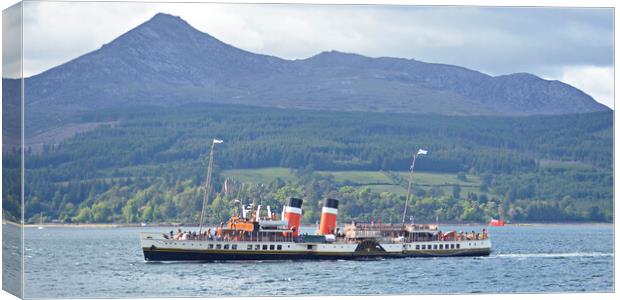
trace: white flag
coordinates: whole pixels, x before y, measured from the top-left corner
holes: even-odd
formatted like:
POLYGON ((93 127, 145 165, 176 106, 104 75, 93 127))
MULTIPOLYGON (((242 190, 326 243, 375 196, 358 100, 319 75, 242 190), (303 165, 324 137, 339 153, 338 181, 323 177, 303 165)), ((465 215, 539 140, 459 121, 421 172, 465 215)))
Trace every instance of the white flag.
POLYGON ((423 154, 421 155, 425 155, 429 152, 427 150, 419 149, 418 153, 416 154, 418 155, 423 154))
POLYGON ((215 139, 213 139, 213 143, 217 144, 222 143, 223 143, 223 140, 215 139))

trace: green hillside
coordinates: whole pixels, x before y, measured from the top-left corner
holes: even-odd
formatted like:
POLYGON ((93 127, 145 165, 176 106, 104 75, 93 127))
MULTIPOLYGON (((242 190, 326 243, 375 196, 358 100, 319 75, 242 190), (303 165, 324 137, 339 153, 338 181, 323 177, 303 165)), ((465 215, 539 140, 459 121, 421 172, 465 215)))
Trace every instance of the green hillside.
MULTIPOLYGON (((26 149, 26 221, 37 222, 42 212, 44 219, 65 222, 195 222, 198 217, 210 141, 217 136, 226 142, 217 147, 214 188, 209 220, 217 223, 230 214, 231 198, 239 196, 278 207, 291 195, 306 198, 306 221, 316 221, 323 197, 340 197, 343 205, 342 218, 363 220, 382 215, 387 219, 397 219, 404 205, 404 194, 412 152, 422 147, 430 152, 416 163, 412 204, 415 208, 417 219, 440 217, 445 220, 462 221, 482 221, 499 216, 512 220, 537 221, 611 221, 613 189, 612 155, 613 147, 612 128, 613 114, 605 112, 575 115, 518 117, 464 117, 429 115, 321 111, 263 108, 228 105, 201 104, 166 108, 152 107, 97 111, 81 116, 80 124, 105 124, 53 145, 26 149), (226 195, 219 193, 226 177, 231 178, 238 193, 226 195)), ((17 214, 16 190, 10 176, 3 176, 4 215, 10 218, 17 214)), ((3 169, 6 175, 17 170, 19 164, 15 153, 5 153, 3 169)))

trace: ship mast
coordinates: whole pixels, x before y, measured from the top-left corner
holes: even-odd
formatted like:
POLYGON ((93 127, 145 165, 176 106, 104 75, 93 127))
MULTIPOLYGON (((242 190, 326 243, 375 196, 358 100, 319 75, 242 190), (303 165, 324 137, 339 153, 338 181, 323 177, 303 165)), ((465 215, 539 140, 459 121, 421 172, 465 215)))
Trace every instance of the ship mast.
POLYGON ((410 171, 409 180, 407 192, 405 205, 402 220, 402 224, 404 228, 405 225, 407 212, 409 200, 410 200, 410 195, 414 170, 416 160, 419 155, 426 155, 428 151, 427 150, 419 149, 417 153, 413 155, 413 159, 412 164, 410 168, 410 171))
POLYGON ((206 207, 208 203, 209 197, 210 184, 212 172, 213 163, 214 155, 215 145, 223 142, 222 140, 214 139, 213 140, 210 153, 209 161, 208 163, 207 176, 205 182, 205 188, 203 196, 203 201, 199 224, 199 234, 203 233, 201 232, 204 222, 206 207))

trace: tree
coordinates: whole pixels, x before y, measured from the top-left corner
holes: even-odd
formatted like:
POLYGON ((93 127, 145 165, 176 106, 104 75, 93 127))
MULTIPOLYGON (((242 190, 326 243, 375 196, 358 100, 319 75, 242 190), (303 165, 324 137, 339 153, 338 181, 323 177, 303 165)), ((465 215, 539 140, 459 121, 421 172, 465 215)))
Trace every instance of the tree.
POLYGON ((153 208, 150 206, 146 206, 142 212, 141 219, 141 221, 146 222, 148 222, 154 220, 153 213, 153 208))
POLYGON ((462 181, 467 181, 467 177, 465 173, 466 172, 461 172, 463 171, 459 172, 458 171, 457 178, 462 181))
POLYGON ((136 199, 131 199, 123 206, 122 213, 124 219, 126 223, 132 223, 136 221, 137 214, 138 208, 138 204, 136 199))
POLYGON ((86 207, 84 207, 80 209, 78 215, 74 218, 75 222, 82 223, 88 222, 91 221, 91 212, 90 208, 86 207))
POLYGON ((455 184, 452 188, 452 197, 456 199, 458 199, 460 198, 461 188, 460 186, 455 184))

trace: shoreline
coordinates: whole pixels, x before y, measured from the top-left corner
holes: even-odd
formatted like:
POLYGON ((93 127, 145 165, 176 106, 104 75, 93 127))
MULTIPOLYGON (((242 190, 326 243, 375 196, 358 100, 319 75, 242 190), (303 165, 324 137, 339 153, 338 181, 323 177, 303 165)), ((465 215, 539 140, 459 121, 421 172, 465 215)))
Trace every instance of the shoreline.
MULTIPOLYGON (((139 223, 122 224, 106 223, 84 223, 80 224, 70 223, 43 223, 41 224, 23 224, 24 228, 36 228, 40 227, 49 228, 126 228, 137 227, 144 228, 167 227, 173 227, 177 228, 184 227, 198 227, 198 224, 161 223, 143 225, 139 223)), ((613 226, 615 223, 595 222, 555 222, 551 223, 539 222, 525 222, 521 223, 513 223, 507 224, 502 227, 519 227, 542 226, 559 226, 578 225, 613 226)), ((439 227, 460 226, 475 226, 494 227, 484 223, 439 223, 439 227)), ((22 226, 21 224, 9 221, 3 221, 2 225, 11 225, 19 227, 22 226)), ((309 227, 318 227, 318 224, 303 224, 300 226, 309 227)), ((209 224, 205 227, 215 227, 219 224, 209 224)), ((427 223, 431 225, 435 223, 427 223)))

